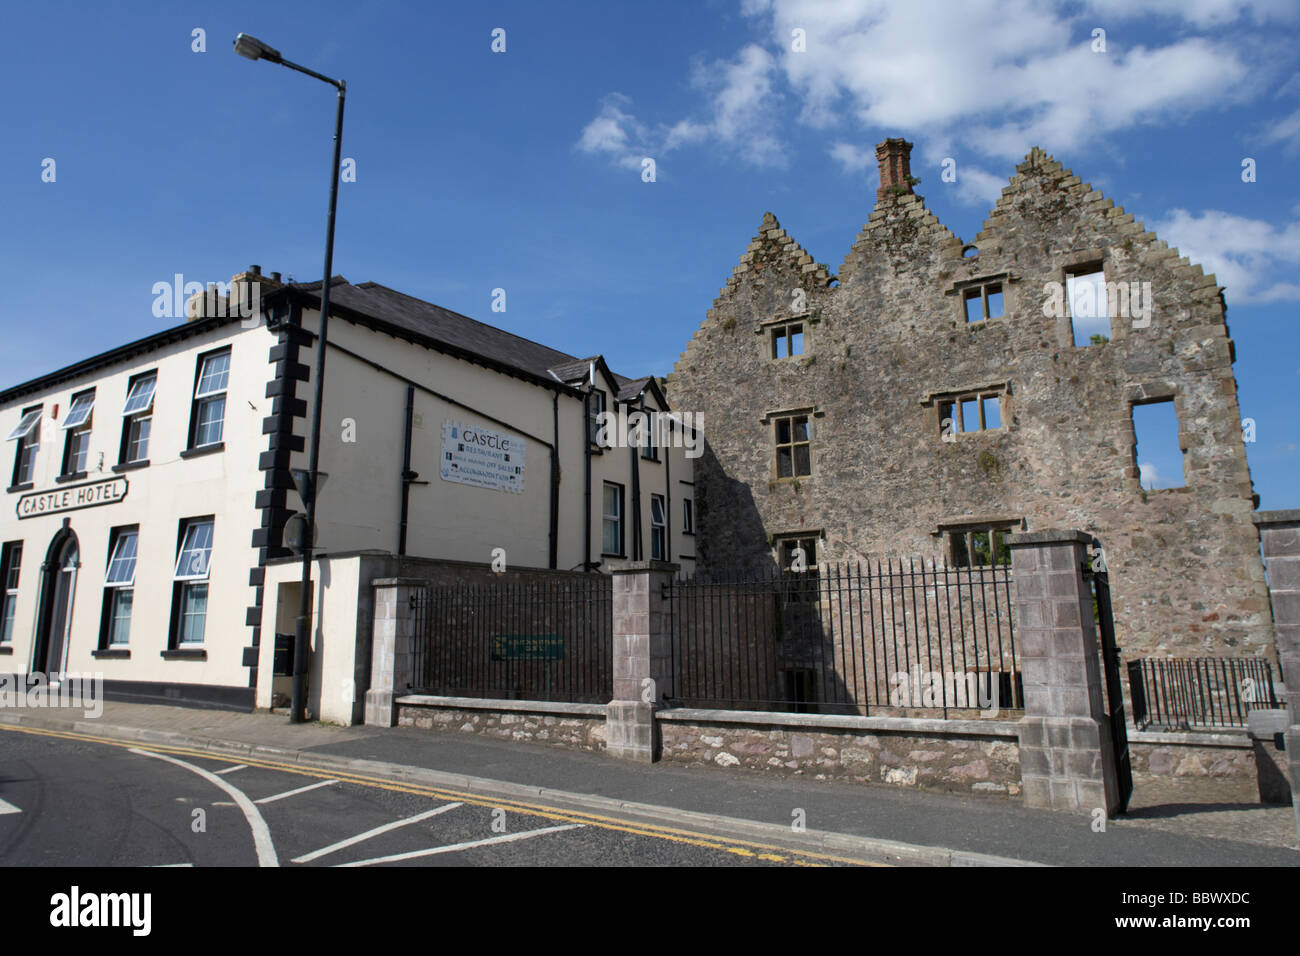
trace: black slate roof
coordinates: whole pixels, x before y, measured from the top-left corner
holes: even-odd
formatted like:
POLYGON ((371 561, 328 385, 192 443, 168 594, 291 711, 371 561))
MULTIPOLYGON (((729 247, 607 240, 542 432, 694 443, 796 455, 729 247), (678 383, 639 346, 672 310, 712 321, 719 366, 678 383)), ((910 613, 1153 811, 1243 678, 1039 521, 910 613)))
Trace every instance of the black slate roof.
MULTIPOLYGON (((331 303, 369 316, 429 339, 535 375, 550 378, 549 370, 554 367, 579 362, 576 357, 373 282, 352 285, 340 276, 331 281, 331 303)), ((321 282, 297 284, 291 287, 319 296, 321 282)))
MULTIPOLYGON (((374 327, 406 335, 433 347, 443 347, 451 354, 478 361, 501 370, 511 371, 531 380, 553 385, 581 383, 593 360, 605 365, 599 356, 579 358, 373 282, 354 285, 337 275, 330 284, 331 315, 339 308, 343 317, 364 322, 368 320, 374 327)), ((171 343, 240 320, 233 317, 202 319, 184 323, 73 364, 0 392, 0 403, 7 403, 25 394, 80 377, 171 343)), ((262 294, 264 300, 285 294, 303 294, 318 301, 323 282, 282 284, 262 294)), ((610 372, 622 392, 629 379, 610 372)))

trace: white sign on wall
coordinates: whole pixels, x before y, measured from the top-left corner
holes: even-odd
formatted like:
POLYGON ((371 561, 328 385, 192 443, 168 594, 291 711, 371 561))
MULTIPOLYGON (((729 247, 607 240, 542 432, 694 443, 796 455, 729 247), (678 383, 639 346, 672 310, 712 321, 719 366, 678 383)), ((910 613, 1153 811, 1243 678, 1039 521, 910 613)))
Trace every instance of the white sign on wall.
POLYGON ((445 480, 497 490, 519 493, 523 491, 526 444, 524 440, 515 436, 452 420, 445 420, 442 427, 442 451, 440 463, 440 475, 445 480))

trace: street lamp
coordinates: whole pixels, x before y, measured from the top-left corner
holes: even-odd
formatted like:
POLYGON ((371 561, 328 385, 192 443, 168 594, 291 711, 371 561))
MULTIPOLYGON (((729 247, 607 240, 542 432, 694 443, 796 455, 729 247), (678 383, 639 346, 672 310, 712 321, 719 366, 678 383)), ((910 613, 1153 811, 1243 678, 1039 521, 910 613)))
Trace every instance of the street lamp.
POLYGON ((251 60, 264 59, 326 82, 337 89, 337 114, 334 141, 323 280, 322 284, 320 329, 316 349, 314 398, 308 471, 304 481, 297 482, 306 510, 299 614, 296 621, 291 711, 291 723, 302 723, 305 719, 305 699, 312 589, 311 564, 314 547, 316 500, 320 485, 319 458, 324 373, 338 186, 340 170, 341 139, 346 89, 345 81, 333 79, 284 59, 278 51, 254 37, 241 33, 234 40, 234 52, 251 60))

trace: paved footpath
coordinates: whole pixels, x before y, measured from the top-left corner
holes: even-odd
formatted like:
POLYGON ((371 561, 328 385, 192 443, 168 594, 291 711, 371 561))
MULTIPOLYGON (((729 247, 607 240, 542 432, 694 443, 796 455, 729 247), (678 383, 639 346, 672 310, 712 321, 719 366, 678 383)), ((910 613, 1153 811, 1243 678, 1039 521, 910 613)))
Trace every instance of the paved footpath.
POLYGON ((1295 866, 1300 864, 1292 807, 1261 807, 1246 786, 1223 802, 1224 788, 1139 778, 1130 814, 1095 832, 1088 816, 1023 808, 1015 799, 992 795, 975 797, 793 777, 778 778, 739 769, 634 764, 591 753, 442 732, 290 723, 282 713, 241 713, 105 701, 100 717, 87 720, 80 709, 10 708, 0 709, 0 725, 41 728, 162 746, 168 745, 404 780, 630 818, 660 825, 825 851, 904 865, 982 865, 1012 862, 1053 865, 1154 866, 1295 866))

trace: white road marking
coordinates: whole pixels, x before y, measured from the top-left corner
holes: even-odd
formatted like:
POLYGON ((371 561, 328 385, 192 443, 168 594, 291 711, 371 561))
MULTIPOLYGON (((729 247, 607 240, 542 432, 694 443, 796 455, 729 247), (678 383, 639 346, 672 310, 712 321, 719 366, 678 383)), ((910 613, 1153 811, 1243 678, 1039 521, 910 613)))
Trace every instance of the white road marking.
POLYGON ((329 786, 340 782, 337 780, 327 780, 305 786, 289 791, 255 800, 254 802, 258 804, 265 804, 277 801, 281 799, 313 790, 322 787, 329 786))
POLYGON ((176 864, 163 864, 155 865, 154 868, 190 868, 194 867, 194 863, 178 863, 176 864))
POLYGON ((254 803, 242 792, 215 774, 205 769, 167 755, 131 748, 130 752, 136 754, 162 760, 191 771, 226 792, 242 811, 249 825, 253 838, 259 866, 266 867, 278 867, 279 863, 268 827, 254 803))
POLYGON ((214 772, 218 775, 223 775, 235 772, 243 769, 247 769, 247 765, 239 764, 216 771, 214 772))
POLYGON ((532 830, 469 842, 403 853, 367 860, 338 864, 339 867, 358 867, 405 860, 440 854, 460 851, 473 848, 516 841, 546 834, 585 827, 585 824, 569 824, 532 830))
POLYGON ((228 801, 217 801, 211 804, 211 805, 215 807, 232 807, 236 805, 232 802, 228 801))
POLYGON ((13 805, 2 799, 0 799, 0 815, 8 814, 21 813, 21 809, 13 805))
POLYGON ((463 805, 460 801, 438 807, 420 814, 381 826, 291 860, 294 863, 305 863, 398 828, 420 822, 463 805))

